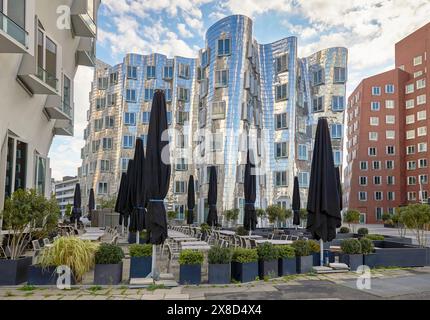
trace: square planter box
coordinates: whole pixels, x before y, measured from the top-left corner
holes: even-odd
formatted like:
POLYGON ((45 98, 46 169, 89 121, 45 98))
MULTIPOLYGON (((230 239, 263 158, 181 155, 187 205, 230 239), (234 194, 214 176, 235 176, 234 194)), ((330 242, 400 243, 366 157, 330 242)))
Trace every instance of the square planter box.
POLYGON ((0 286, 14 285, 18 285, 27 281, 28 277, 28 268, 32 263, 32 257, 25 257, 14 260, 0 259, 0 286))
POLYGON ((232 278, 236 280, 236 281, 245 282, 255 281, 258 276, 258 262, 256 261, 257 262, 244 263, 232 262, 231 267, 232 278))
POLYGON ((372 253, 372 254, 363 255, 363 264, 368 266, 370 268, 375 268, 377 262, 377 258, 376 254, 372 253))
POLYGON ((31 265, 28 269, 28 279, 27 284, 30 285, 56 285, 58 277, 56 270, 58 268, 54 267, 42 268, 42 267, 35 265, 31 265))
POLYGON ((341 254, 339 258, 340 262, 343 263, 347 264, 350 267, 351 271, 356 271, 359 266, 363 265, 363 254, 352 254, 354 255, 348 254, 341 254))
POLYGON ((209 264, 208 277, 208 283, 211 284, 229 284, 231 281, 231 267, 230 263, 226 264, 209 264))
POLYGON ((395 242, 389 241, 374 241, 376 258, 375 267, 419 267, 424 266, 428 264, 428 248, 422 248, 416 245, 395 242))
MULTIPOLYGON (((131 244, 135 244, 136 242, 136 233, 130 232, 128 234, 128 243, 131 244)), ((139 244, 146 244, 146 239, 144 238, 139 238, 139 244)))
POLYGON ((188 284, 197 285, 201 283, 201 266, 202 265, 199 264, 195 265, 180 265, 180 284, 186 285, 188 284))
POLYGON ((313 256, 311 255, 307 256, 296 257, 296 271, 298 274, 303 273, 307 273, 311 272, 313 265, 313 256))
POLYGON ((281 276, 287 275, 296 274, 296 258, 294 257, 295 258, 290 258, 278 259, 278 275, 281 276))
POLYGON ((152 256, 147 256, 149 257, 131 257, 130 260, 130 278, 146 278, 151 271, 152 263, 152 256))
POLYGON ((96 264, 94 274, 94 285, 115 285, 119 284, 122 280, 123 263, 121 262, 117 264, 96 264))
POLYGON ((278 260, 265 261, 259 260, 258 264, 259 270, 259 275, 261 281, 266 276, 270 278, 274 278, 278 276, 278 260))

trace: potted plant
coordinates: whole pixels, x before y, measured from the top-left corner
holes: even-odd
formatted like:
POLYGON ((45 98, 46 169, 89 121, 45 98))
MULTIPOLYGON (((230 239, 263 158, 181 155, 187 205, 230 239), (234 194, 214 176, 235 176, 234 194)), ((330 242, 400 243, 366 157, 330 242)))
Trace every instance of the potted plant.
POLYGON ((278 260, 278 275, 281 276, 293 274, 296 274, 296 261, 295 252, 294 248, 290 245, 280 245, 282 246, 277 246, 278 260))
POLYGON ((115 285, 119 284, 122 280, 123 263, 122 260, 124 258, 124 254, 122 250, 119 246, 111 244, 102 243, 99 247, 95 254, 95 260, 94 283, 96 285, 115 285))
POLYGON ((226 210, 224 213, 225 218, 229 226, 233 224, 233 226, 236 222, 239 216, 240 210, 236 208, 234 209, 226 210))
POLYGON ((237 227, 236 231, 236 235, 241 236, 246 236, 250 233, 242 226, 238 226, 240 227, 237 227))
POLYGON ((293 246, 295 250, 296 260, 296 272, 299 273, 307 273, 311 271, 313 266, 313 257, 310 251, 310 247, 307 240, 298 240, 293 242, 292 246, 293 246))
POLYGON ((32 240, 40 240, 35 237, 35 231, 40 236, 49 233, 56 228, 60 211, 55 198, 47 199, 42 195, 38 194, 35 190, 27 190, 19 189, 14 192, 10 198, 6 198, 3 211, 0 218, 3 220, 3 229, 10 231, 5 237, 4 246, 0 247, 0 285, 17 285, 27 281, 28 268, 32 263, 32 257, 24 255, 27 248, 32 240))
POLYGON ((203 262, 204 258, 203 253, 198 251, 192 250, 182 250, 179 257, 180 273, 180 284, 190 284, 197 285, 201 283, 201 266, 203 262))
POLYGON ((278 253, 276 249, 273 244, 266 242, 257 247, 257 251, 259 260, 258 262, 259 266, 259 275, 260 279, 264 279, 266 277, 272 278, 278 276, 278 253))
POLYGON ((130 260, 130 278, 144 278, 151 272, 152 260, 152 245, 148 244, 133 244, 129 246, 130 260))
POLYGON ((284 221, 286 217, 286 209, 278 205, 272 205, 268 207, 267 207, 266 211, 269 222, 273 224, 273 228, 276 229, 280 221, 284 221))
POLYGON ((383 241, 385 239, 384 235, 374 234, 369 234, 365 236, 368 239, 374 241, 383 241))
POLYGON ((350 229, 347 227, 343 226, 339 229, 339 233, 343 234, 347 234, 350 233, 350 229))
POLYGON ((207 223, 202 223, 200 226, 200 230, 203 236, 202 239, 207 240, 209 232, 210 232, 211 228, 207 223))
POLYGON ((350 229, 354 232, 355 227, 354 226, 354 225, 359 223, 360 217, 360 212, 357 210, 350 209, 346 211, 342 220, 348 224, 350 229))
POLYGON ((374 253, 374 246, 373 242, 369 239, 365 237, 363 237, 359 239, 361 245, 361 249, 363 256, 363 264, 368 266, 370 268, 374 268, 376 264, 376 256, 374 253))
POLYGON ((231 279, 231 267, 232 253, 231 249, 227 248, 223 248, 219 246, 213 246, 208 252, 208 265, 209 263, 208 272, 208 280, 209 284, 226 284, 230 283, 231 279))
POLYGON ((233 252, 231 270, 233 280, 234 279, 241 282, 247 282, 254 281, 258 276, 258 254, 256 249, 236 248, 233 252))
POLYGON ((427 239, 426 232, 430 226, 430 206, 426 204, 412 204, 407 206, 402 209, 402 221, 407 228, 411 229, 414 233, 416 237, 417 244, 421 247, 427 247, 427 239))
POLYGON ((359 228, 357 232, 359 235, 364 236, 368 235, 369 233, 368 229, 366 228, 359 228))
POLYGON ((341 250, 342 252, 340 256, 340 262, 347 264, 353 272, 360 266, 363 265, 363 257, 361 245, 360 241, 354 238, 352 239, 346 239, 341 242, 341 250))

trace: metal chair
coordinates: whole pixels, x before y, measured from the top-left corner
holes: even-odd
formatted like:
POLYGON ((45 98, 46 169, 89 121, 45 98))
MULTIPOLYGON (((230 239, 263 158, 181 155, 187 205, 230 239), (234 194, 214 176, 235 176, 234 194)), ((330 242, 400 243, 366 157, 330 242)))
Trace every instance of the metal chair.
POLYGON ((50 240, 48 238, 44 238, 43 241, 44 246, 49 245, 50 245, 50 240))
POLYGON ((118 242, 118 235, 116 235, 112 238, 111 243, 111 244, 116 245, 118 242))
POLYGON ((255 239, 250 238, 249 240, 250 244, 250 248, 253 249, 257 247, 257 244, 255 239))

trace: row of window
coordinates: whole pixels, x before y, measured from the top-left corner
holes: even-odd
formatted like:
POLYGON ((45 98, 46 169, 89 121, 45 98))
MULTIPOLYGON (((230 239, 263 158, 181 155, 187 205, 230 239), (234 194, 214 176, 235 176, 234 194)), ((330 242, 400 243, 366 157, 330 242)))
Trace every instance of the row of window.
MULTIPOLYGON (((373 195, 373 200, 378 201, 383 201, 384 199, 384 192, 382 191, 375 191, 373 195)), ((361 201, 367 201, 368 199, 368 193, 365 191, 359 191, 358 194, 358 200, 361 201)), ((395 199, 395 192, 393 191, 389 191, 386 193, 387 199, 387 200, 392 201, 396 200, 395 199)))
MULTIPOLYGON (((341 84, 346 82, 346 68, 342 67, 334 67, 333 74, 333 83, 336 84, 341 84)), ((325 70, 321 68, 317 69, 319 70, 314 71, 312 75, 313 83, 314 86, 324 85, 325 83, 325 70)))
MULTIPOLYGON (((372 166, 372 169, 375 170, 381 170, 382 168, 382 162, 380 161, 373 161, 371 162, 372 166)), ((394 168, 394 160, 386 160, 385 163, 385 169, 389 170, 393 170, 394 168)), ((368 161, 360 161, 360 170, 365 171, 367 171, 369 168, 368 161)))
POLYGON ((426 136, 427 134, 427 127, 425 126, 421 126, 423 127, 419 127, 415 130, 416 129, 408 130, 406 132, 406 139, 408 140, 413 139, 416 137, 426 136))
MULTIPOLYGON (((345 108, 345 100, 344 96, 332 96, 331 110, 334 112, 340 112, 344 110, 345 108)), ((312 112, 320 112, 324 111, 324 104, 325 98, 324 96, 320 96, 318 97, 314 97, 312 101, 312 112)))
MULTIPOLYGON (((360 176, 359 179, 359 185, 362 186, 367 186, 368 184, 368 177, 366 176, 360 176)), ((386 184, 390 186, 393 185, 395 185, 395 176, 386 176, 386 184)), ((382 185, 382 176, 374 176, 373 179, 373 184, 376 185, 382 185)))
MULTIPOLYGON (((385 93, 388 94, 394 94, 395 92, 395 86, 392 84, 386 84, 385 87, 385 93)), ((382 92, 381 87, 379 86, 373 86, 371 90, 373 96, 380 96, 382 92)))

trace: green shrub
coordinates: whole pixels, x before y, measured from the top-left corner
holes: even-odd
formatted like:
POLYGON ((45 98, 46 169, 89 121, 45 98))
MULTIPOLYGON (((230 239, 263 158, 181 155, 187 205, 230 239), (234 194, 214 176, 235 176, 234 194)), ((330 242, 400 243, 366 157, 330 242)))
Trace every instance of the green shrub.
POLYGON ((320 245, 317 241, 313 240, 308 240, 309 249, 311 253, 320 253, 320 245))
POLYGON ((348 254, 360 254, 362 251, 361 244, 359 240, 354 238, 352 239, 346 239, 341 242, 341 249, 343 253, 348 254))
POLYGON ((257 247, 257 251, 259 259, 265 261, 269 261, 276 260, 278 257, 278 253, 276 249, 273 244, 269 243, 268 241, 257 247))
POLYGON ((236 230, 236 234, 240 236, 244 236, 249 234, 249 232, 245 230, 246 229, 242 226, 239 226, 236 230))
POLYGON ((211 264, 228 264, 231 262, 232 258, 232 250, 228 248, 223 248, 219 246, 213 246, 208 252, 208 263, 211 264))
POLYGON ((279 259, 292 258, 296 257, 295 256, 295 249, 290 245, 281 245, 276 247, 279 259))
POLYGON ((308 241, 304 240, 295 240, 292 245, 295 251, 295 255, 299 257, 304 256, 308 256, 311 254, 310 249, 310 245, 309 247, 308 241))
POLYGON ((177 216, 177 212, 175 211, 168 211, 167 213, 167 217, 169 221, 174 220, 177 216))
POLYGON ((258 256, 257 249, 236 248, 233 252, 232 261, 240 263, 247 263, 254 262, 258 261, 258 256))
POLYGON ((264 218, 266 215, 266 211, 264 209, 260 208, 259 208, 257 209, 256 210, 256 216, 259 218, 264 218))
POLYGON ((147 232, 146 231, 143 231, 139 232, 139 238, 142 239, 146 239, 147 235, 147 232))
POLYGON ((224 213, 225 217, 227 221, 236 222, 239 216, 240 212, 240 210, 236 208, 234 209, 226 210, 224 213))
POLYGON ((369 232, 367 228, 359 228, 357 232, 359 235, 363 235, 363 236, 368 234, 369 232))
POLYGON ((180 252, 179 260, 179 264, 182 265, 200 265, 203 263, 204 257, 203 253, 198 251, 192 250, 184 250, 180 252))
POLYGON ((202 234, 203 233, 207 233, 211 228, 207 223, 202 223, 200 226, 202 234))
POLYGON ((373 242, 369 239, 365 237, 363 237, 359 240, 361 245, 361 250, 363 254, 367 255, 373 253, 374 249, 374 247, 373 242))
POLYGON ((365 236, 367 238, 374 241, 382 241, 386 238, 382 235, 376 234, 369 234, 365 236))
POLYGON ((99 247, 95 254, 95 263, 98 264, 117 264, 121 262, 124 257, 124 254, 122 250, 119 246, 111 244, 103 243, 99 246, 99 247))
POLYGON ((133 257, 147 257, 152 256, 152 245, 148 244, 131 244, 129 248, 130 256, 133 257))
POLYGON ((387 221, 391 219, 391 215, 388 213, 384 213, 382 216, 382 221, 386 222, 387 221))
POLYGON ((339 233, 344 234, 350 233, 350 229, 347 227, 344 226, 340 228, 339 233))

